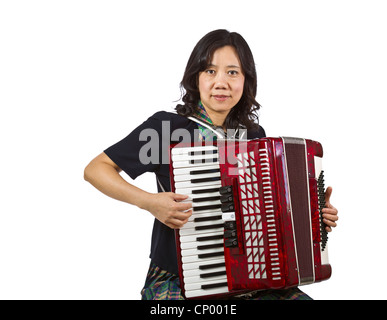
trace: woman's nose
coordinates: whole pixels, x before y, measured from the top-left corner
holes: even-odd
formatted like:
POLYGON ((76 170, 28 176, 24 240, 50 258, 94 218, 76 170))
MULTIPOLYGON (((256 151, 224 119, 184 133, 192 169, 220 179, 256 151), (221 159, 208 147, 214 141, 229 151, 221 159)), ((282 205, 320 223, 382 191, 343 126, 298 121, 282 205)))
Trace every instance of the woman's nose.
POLYGON ((218 73, 215 79, 215 83, 214 84, 215 88, 220 89, 225 89, 227 87, 227 83, 226 76, 224 74, 220 73, 218 73))

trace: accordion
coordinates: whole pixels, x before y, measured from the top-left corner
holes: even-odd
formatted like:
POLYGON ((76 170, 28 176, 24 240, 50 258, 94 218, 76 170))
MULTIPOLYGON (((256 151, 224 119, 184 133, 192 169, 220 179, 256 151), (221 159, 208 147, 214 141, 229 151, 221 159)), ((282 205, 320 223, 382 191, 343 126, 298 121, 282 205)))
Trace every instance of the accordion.
POLYGON ((190 196, 186 201, 192 202, 193 213, 189 220, 182 228, 175 231, 180 282, 183 295, 187 298, 217 298, 227 295, 234 295, 256 290, 275 289, 283 289, 329 279, 331 272, 328 256, 327 237, 321 211, 325 204, 325 191, 322 164, 323 149, 320 143, 309 139, 279 137, 281 138, 265 138, 246 141, 222 140, 209 144, 175 145, 170 148, 171 187, 173 192, 190 196))

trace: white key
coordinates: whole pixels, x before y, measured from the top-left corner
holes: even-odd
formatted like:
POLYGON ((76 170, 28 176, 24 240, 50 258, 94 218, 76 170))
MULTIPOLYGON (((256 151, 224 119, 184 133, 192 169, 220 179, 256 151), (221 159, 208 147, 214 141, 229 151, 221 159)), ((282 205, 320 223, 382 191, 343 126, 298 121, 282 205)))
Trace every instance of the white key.
POLYGON ((218 236, 222 235, 223 237, 223 230, 216 232, 209 232, 208 234, 204 235, 191 235, 181 236, 180 234, 180 243, 193 242, 198 242, 198 243, 202 242, 197 239, 204 236, 218 236))
POLYGON ((185 175, 189 174, 193 171, 206 170, 210 170, 219 169, 219 165, 204 165, 206 166, 195 167, 193 166, 189 168, 182 168, 174 169, 173 172, 174 176, 181 175, 185 175))
POLYGON ((202 230, 197 230, 194 228, 186 228, 183 226, 179 231, 180 236, 199 234, 202 235, 210 232, 214 232, 222 230, 224 230, 224 225, 220 223, 215 225, 213 226, 215 227, 211 228, 202 230))
POLYGON ((212 145, 207 145, 209 146, 199 146, 187 147, 183 147, 179 148, 179 147, 172 148, 171 153, 173 155, 187 154, 190 152, 212 151, 217 151, 218 149, 217 147, 212 145))
POLYGON ((182 250, 187 249, 197 248, 198 246, 202 246, 219 244, 223 244, 223 239, 214 239, 216 240, 198 241, 194 241, 181 243, 180 246, 182 250))
POLYGON ((206 249, 196 249, 198 248, 187 249, 181 250, 181 253, 182 257, 186 257, 194 255, 196 255, 198 256, 202 254, 207 254, 212 253, 223 252, 224 254, 224 248, 222 247, 218 248, 206 249))
POLYGON ((227 276, 225 275, 222 275, 218 276, 214 276, 206 278, 201 278, 200 276, 196 276, 186 277, 184 279, 185 288, 188 290, 196 289, 201 287, 201 285, 205 284, 203 285, 214 283, 227 282, 227 276), (200 287, 196 286, 200 285, 200 287))
MULTIPOLYGON (((192 164, 190 160, 184 160, 186 161, 182 161, 172 162, 172 166, 174 169, 179 168, 186 168, 195 166, 199 167, 202 166, 206 166, 210 164, 217 164, 219 167, 219 161, 214 161, 216 162, 210 161, 202 163, 198 163, 192 164)), ((210 159, 212 159, 211 157, 210 159)))
POLYGON ((177 182, 175 184, 175 189, 186 188, 191 187, 189 186, 201 187, 212 186, 213 188, 217 187, 221 187, 221 181, 219 180, 215 181, 210 181, 198 183, 191 183, 191 181, 187 181, 177 182))
POLYGON ((182 175, 175 175, 174 178, 175 184, 176 182, 185 181, 190 181, 195 179, 210 178, 216 177, 220 177, 220 172, 212 172, 214 173, 209 173, 193 175, 188 174, 182 175))
POLYGON ((222 212, 221 212, 220 208, 217 208, 213 209, 203 210, 197 211, 193 211, 193 215, 198 215, 210 213, 213 215, 221 215, 222 212))
MULTIPOLYGON (((215 187, 211 186, 192 186, 189 188, 180 188, 176 188, 176 193, 179 189, 179 193, 180 192, 183 194, 191 195, 191 194, 195 196, 196 194, 193 193, 193 191, 195 191, 199 190, 204 192, 205 189, 206 191, 206 193, 212 193, 217 192, 218 195, 219 193, 219 189, 215 191, 215 187)), ((202 193, 197 193, 197 196, 198 195, 202 193)))
MULTIPOLYGON (((210 201, 194 202, 192 203, 193 207, 194 208, 195 208, 208 205, 221 205, 221 201, 219 200, 214 200, 210 201)), ((219 209, 218 209, 219 211, 221 210, 219 209)))
POLYGON ((202 296, 219 294, 224 293, 230 292, 229 291, 227 286, 223 286, 225 287, 221 287, 208 289, 203 290, 203 289, 185 291, 185 296, 188 298, 200 297, 202 296))
POLYGON ((218 264, 223 263, 225 263, 225 259, 224 256, 222 257, 218 257, 210 259, 203 259, 200 261, 195 261, 188 263, 183 264, 182 267, 184 271, 193 270, 199 269, 200 266, 206 266, 218 264))
MULTIPOLYGON (((183 202, 193 202, 193 200, 198 200, 202 199, 204 200, 207 198, 219 197, 220 200, 220 195, 218 189, 216 187, 217 191, 209 193, 191 194, 186 194, 186 193, 184 194, 189 196, 188 197, 186 200, 180 201, 183 202)), ((202 201, 198 201, 194 202, 199 204, 202 201)), ((213 201, 217 201, 215 200, 210 200, 213 201)))
POLYGON ((214 280, 202 279, 202 281, 200 282, 194 282, 184 283, 184 286, 185 290, 194 290, 203 289, 200 287, 204 284, 205 285, 215 284, 225 282, 227 283, 227 276, 221 276, 214 280))
MULTIPOLYGON (((221 216, 222 212, 217 209, 215 210, 210 211, 206 211, 192 212, 194 213, 190 216, 188 221, 191 222, 192 222, 197 218, 207 218, 217 216, 221 216)), ((210 220, 213 221, 215 220, 210 220)))
POLYGON ((223 267, 219 267, 213 268, 207 270, 195 269, 183 271, 183 274, 184 278, 187 277, 198 276, 209 273, 216 272, 226 271, 226 267, 224 265, 223 267))
MULTIPOLYGON (((223 223, 221 216, 220 217, 220 218, 216 220, 205 221, 201 222, 188 221, 180 230, 188 229, 197 227, 202 226, 206 226, 217 225, 223 223)), ((206 230, 210 232, 211 232, 210 229, 212 228, 210 228, 206 230)), ((216 228, 218 228, 217 226, 216 228)), ((199 229, 198 231, 200 231, 199 229)))
POLYGON ((202 256, 200 259, 198 255, 191 255, 182 257, 182 264, 189 263, 197 261, 206 261, 221 257, 224 257, 224 253, 223 248, 220 252, 219 250, 219 255, 215 256, 212 256, 203 258, 202 256), (223 251, 223 255, 222 253, 223 251))

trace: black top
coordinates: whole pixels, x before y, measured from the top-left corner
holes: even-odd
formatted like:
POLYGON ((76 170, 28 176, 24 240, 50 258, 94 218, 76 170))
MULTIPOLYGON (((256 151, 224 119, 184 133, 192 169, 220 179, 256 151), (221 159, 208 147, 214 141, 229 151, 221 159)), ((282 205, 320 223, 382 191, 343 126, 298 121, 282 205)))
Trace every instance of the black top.
MULTIPOLYGON (((163 111, 156 113, 134 130, 126 137, 104 151, 112 161, 133 179, 146 172, 154 172, 165 190, 166 192, 171 191, 169 169, 169 149, 170 145, 182 142, 183 136, 190 136, 190 142, 194 142, 198 141, 198 128, 197 123, 177 114, 163 111)), ((175 234, 174 230, 155 219, 152 235, 150 259, 154 263, 163 269, 171 273, 178 274, 177 257, 176 253, 175 234)), ((261 126, 258 131, 248 131, 248 139, 252 139, 265 137, 265 132, 261 126)), ((162 191, 158 184, 158 192, 162 191)))

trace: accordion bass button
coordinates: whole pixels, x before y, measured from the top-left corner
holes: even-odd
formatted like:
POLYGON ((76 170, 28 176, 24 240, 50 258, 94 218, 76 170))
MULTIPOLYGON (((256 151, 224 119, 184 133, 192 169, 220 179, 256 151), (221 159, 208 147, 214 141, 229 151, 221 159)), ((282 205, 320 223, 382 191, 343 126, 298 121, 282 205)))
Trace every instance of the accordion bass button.
POLYGON ((225 187, 220 187, 219 189, 219 193, 222 195, 232 194, 233 191, 232 186, 223 186, 225 187))
POLYGON ((235 238, 237 237, 237 233, 236 230, 225 230, 224 234, 224 238, 227 239, 231 238, 235 238))
POLYGON ((234 221, 226 221, 224 227, 225 227, 224 234, 224 246, 228 248, 238 247, 237 235, 236 226, 236 222, 234 221))
POLYGON ((224 212, 231 212, 235 210, 234 208, 234 204, 233 202, 231 203, 225 203, 227 204, 223 203, 221 206, 221 211, 224 212))
POLYGON ((225 239, 224 246, 228 248, 237 247, 238 245, 238 243, 237 238, 232 238, 228 239, 225 239))
POLYGON ((227 230, 231 230, 236 231, 237 227, 236 225, 236 221, 226 221, 224 224, 224 229, 227 230))
POLYGON ((233 202, 233 198, 232 194, 224 194, 226 195, 221 195, 220 198, 221 203, 226 203, 233 202))

